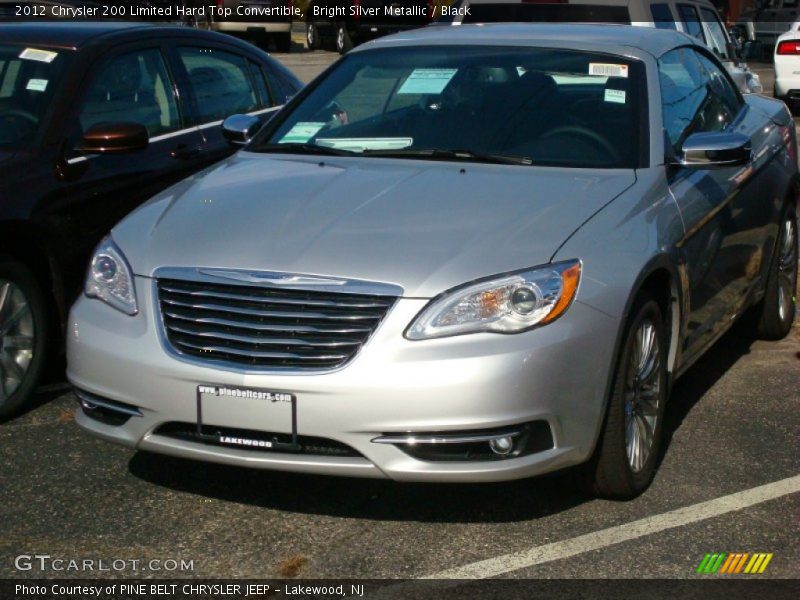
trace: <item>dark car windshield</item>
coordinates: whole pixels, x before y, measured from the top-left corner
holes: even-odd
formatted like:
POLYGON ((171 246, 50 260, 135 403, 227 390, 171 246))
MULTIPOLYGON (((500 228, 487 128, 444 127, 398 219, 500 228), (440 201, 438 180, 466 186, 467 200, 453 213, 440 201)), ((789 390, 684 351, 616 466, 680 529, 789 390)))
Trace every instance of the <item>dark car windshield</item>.
POLYGON ((34 142, 43 125, 44 116, 51 103, 59 76, 63 71, 67 59, 63 51, 53 50, 42 47, 34 47, 0 44, 0 149, 14 149, 28 147, 34 142))
POLYGON ((347 57, 289 112, 278 116, 249 147, 251 151, 388 156, 434 160, 464 160, 573 167, 634 168, 641 164, 642 111, 645 104, 644 65, 618 56, 559 49, 457 46, 432 46, 383 49, 353 53, 347 57))

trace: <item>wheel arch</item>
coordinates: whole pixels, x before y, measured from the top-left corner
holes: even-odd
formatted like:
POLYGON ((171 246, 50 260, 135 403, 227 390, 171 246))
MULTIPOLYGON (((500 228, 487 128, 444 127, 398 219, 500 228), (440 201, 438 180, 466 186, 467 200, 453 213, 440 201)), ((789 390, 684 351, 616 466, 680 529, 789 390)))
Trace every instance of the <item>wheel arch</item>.
POLYGON ((640 271, 631 286, 618 327, 613 349, 613 357, 606 383, 601 417, 597 424, 591 457, 595 456, 599 446, 600 438, 608 413, 608 407, 620 359, 623 340, 633 306, 642 291, 652 295, 661 308, 665 320, 669 346, 667 372, 668 397, 674 380, 678 361, 680 357, 680 342, 683 329, 682 320, 685 314, 684 306, 686 297, 679 272, 672 257, 667 254, 658 254, 651 258, 640 271))
POLYGON ((39 283, 51 310, 51 317, 58 323, 63 323, 66 318, 67 306, 66 308, 63 280, 54 254, 47 244, 45 234, 35 226, 25 221, 2 221, 0 225, 0 254, 10 256, 23 264, 31 270, 39 283))

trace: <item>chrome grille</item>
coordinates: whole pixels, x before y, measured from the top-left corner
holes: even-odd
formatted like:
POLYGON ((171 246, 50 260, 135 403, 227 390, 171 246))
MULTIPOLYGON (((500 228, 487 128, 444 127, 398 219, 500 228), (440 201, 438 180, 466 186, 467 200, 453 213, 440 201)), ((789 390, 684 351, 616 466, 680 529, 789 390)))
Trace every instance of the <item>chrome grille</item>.
POLYGON ((180 353, 203 359, 265 369, 318 370, 331 369, 347 364, 369 338, 396 300, 394 296, 386 296, 222 284, 171 279, 159 279, 157 283, 160 308, 168 342, 180 353))

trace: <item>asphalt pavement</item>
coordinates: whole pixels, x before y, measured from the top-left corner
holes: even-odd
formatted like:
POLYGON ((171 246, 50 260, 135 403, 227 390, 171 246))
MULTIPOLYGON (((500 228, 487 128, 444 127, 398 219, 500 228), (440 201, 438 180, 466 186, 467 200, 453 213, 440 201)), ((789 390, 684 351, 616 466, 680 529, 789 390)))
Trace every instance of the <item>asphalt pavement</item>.
MULTIPOLYGON (((695 573, 705 553, 773 553, 765 573, 731 577, 792 578, 800 577, 800 493, 800 327, 781 342, 753 341, 743 327, 736 326, 676 384, 666 415, 667 442, 661 467, 650 490, 630 503, 595 500, 576 490, 573 472, 510 483, 482 485, 428 485, 293 475, 225 467, 136 452, 82 434, 72 420, 77 401, 60 380, 41 389, 33 408, 0 426, 0 577, 163 576, 196 577, 414 577, 468 573, 519 578, 722 577, 695 573), (125 560, 125 569, 91 573, 58 570, 52 559, 125 560), (33 564, 22 556, 50 555, 33 564), (172 560, 186 563, 174 570, 172 560)), ((275 55, 308 80, 337 57, 332 52, 275 55)), ((580 356, 570 368, 580 371, 580 356)))

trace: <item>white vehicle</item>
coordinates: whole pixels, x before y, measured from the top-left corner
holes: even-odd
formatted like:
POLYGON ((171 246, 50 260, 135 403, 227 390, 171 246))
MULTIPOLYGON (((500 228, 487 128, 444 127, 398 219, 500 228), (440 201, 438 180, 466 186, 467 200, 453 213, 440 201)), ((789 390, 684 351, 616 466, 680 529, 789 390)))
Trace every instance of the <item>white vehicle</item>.
POLYGON ((800 20, 792 24, 790 30, 778 38, 774 53, 774 64, 775 78, 774 93, 775 97, 783 100, 791 107, 800 97, 800 20))
POLYGON ((454 16, 440 20, 455 25, 485 22, 583 22, 614 23, 681 31, 698 39, 711 49, 722 62, 742 93, 760 93, 764 90, 757 74, 753 73, 738 56, 718 12, 710 0, 544 0, 532 2, 528 0, 455 0, 454 16))
POLYGON ((769 49, 773 46, 780 35, 788 31, 790 26, 800 15, 800 0, 754 0, 752 9, 742 13, 736 23, 745 27, 747 40, 759 42, 769 49))

